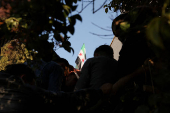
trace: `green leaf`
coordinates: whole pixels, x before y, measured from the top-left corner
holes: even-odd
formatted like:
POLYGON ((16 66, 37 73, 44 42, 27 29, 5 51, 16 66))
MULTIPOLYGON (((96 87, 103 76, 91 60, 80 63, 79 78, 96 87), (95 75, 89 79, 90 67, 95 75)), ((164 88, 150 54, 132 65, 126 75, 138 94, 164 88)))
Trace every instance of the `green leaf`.
POLYGON ((126 22, 121 22, 120 24, 120 28, 124 31, 126 32, 130 27, 130 23, 126 22))
POLYGON ((19 18, 11 17, 5 20, 6 25, 7 23, 8 30, 10 30, 14 27, 18 27, 20 20, 22 20, 22 18, 19 18))
POLYGON ((169 0, 165 0, 165 3, 163 4, 162 11, 162 16, 166 16, 166 11, 167 7, 169 4, 169 0))
POLYGON ((70 7, 67 5, 63 5, 63 8, 68 12, 70 12, 70 7))
POLYGON ((162 40, 160 35, 159 30, 161 19, 162 18, 156 17, 158 18, 154 18, 148 25, 147 29, 146 30, 147 38, 154 44, 159 47, 163 49, 164 47, 162 40))
POLYGON ((170 31, 169 33, 170 27, 170 23, 167 22, 169 22, 168 18, 164 17, 161 17, 160 29, 160 33, 163 38, 167 41, 169 41, 170 37, 170 31))

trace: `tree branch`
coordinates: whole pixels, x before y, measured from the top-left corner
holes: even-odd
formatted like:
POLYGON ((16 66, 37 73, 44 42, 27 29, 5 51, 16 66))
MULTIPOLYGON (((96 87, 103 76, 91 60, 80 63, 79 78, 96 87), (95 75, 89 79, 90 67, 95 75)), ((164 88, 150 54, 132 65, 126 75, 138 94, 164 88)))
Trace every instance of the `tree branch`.
POLYGON ((89 1, 89 2, 84 8, 83 5, 83 0, 82 3, 82 7, 81 11, 77 12, 80 13, 86 8, 88 7, 86 6, 88 6, 94 1, 89 1))
MULTIPOLYGON (((103 7, 107 1, 108 0, 104 0, 106 1, 96 10, 95 11, 93 6, 93 13, 95 13, 103 7)), ((96 0, 94 0, 94 1, 95 1, 96 0)))
POLYGON ((90 32, 91 34, 99 36, 113 36, 113 34, 106 35, 102 35, 90 32))
POLYGON ((92 2, 93 4, 93 14, 100 10, 105 4, 106 4, 107 0, 105 0, 103 4, 96 10, 95 9, 95 2, 94 4, 95 0, 87 1, 82 0, 82 7, 81 11, 77 12, 80 13, 86 8, 88 7, 86 6, 89 6, 92 2), (88 4, 84 6, 83 2, 84 3, 85 2, 90 2, 88 4))
POLYGON ((106 31, 111 31, 113 30, 106 29, 101 27, 97 25, 92 22, 93 25, 97 26, 97 27, 106 31))

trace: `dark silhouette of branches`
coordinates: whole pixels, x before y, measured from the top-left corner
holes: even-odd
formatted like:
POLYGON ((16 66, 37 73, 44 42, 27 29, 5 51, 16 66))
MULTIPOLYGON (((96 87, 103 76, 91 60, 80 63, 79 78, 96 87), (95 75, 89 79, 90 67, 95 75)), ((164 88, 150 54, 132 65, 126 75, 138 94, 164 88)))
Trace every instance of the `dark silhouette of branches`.
MULTIPOLYGON (((113 36, 113 34, 103 35, 90 32, 92 34, 100 37, 101 39, 102 37, 100 36, 105 36, 103 37, 109 36, 113 36)), ((104 39, 111 39, 113 38, 102 38, 104 39)))
POLYGON ((113 30, 106 29, 97 25, 96 24, 92 22, 92 24, 103 30, 107 31, 111 31, 113 30))
POLYGON ((94 1, 96 0, 93 0, 93 13, 95 13, 101 9, 101 7, 102 9, 105 4, 106 4, 107 0, 105 0, 101 6, 97 9, 95 11, 94 5, 94 1))
POLYGON ((82 0, 82 2, 81 7, 82 5, 81 11, 77 12, 80 13, 91 4, 93 4, 93 13, 95 13, 101 9, 101 7, 102 9, 105 4, 106 4, 107 0, 105 0, 101 6, 95 10, 95 1, 97 0, 87 1, 82 0), (84 2, 90 2, 88 4, 84 6, 84 2))
POLYGON ((88 4, 84 6, 84 2, 88 2, 86 1, 84 1, 82 0, 82 5, 81 3, 82 6, 81 11, 77 12, 80 13, 92 3, 94 1, 88 1, 89 3, 88 4))

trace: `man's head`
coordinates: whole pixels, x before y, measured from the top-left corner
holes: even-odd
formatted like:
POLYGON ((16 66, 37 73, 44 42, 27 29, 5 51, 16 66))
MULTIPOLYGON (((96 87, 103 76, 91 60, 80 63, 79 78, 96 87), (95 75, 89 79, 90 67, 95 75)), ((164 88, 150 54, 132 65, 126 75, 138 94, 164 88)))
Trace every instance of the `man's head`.
POLYGON ((94 53, 94 57, 99 56, 105 56, 111 58, 113 58, 113 51, 112 47, 111 47, 108 45, 103 45, 99 46, 99 47, 95 49, 94 53))
POLYGON ((48 62, 52 60, 53 54, 55 54, 55 53, 54 49, 53 51, 54 43, 48 42, 47 40, 41 39, 42 40, 38 40, 40 41, 36 43, 38 43, 36 47, 35 46, 35 50, 39 51, 38 52, 38 56, 44 60, 46 62, 48 62))
POLYGON ((57 63, 63 68, 65 76, 69 73, 69 63, 66 59, 62 58, 56 58, 58 59, 53 59, 53 61, 57 63))

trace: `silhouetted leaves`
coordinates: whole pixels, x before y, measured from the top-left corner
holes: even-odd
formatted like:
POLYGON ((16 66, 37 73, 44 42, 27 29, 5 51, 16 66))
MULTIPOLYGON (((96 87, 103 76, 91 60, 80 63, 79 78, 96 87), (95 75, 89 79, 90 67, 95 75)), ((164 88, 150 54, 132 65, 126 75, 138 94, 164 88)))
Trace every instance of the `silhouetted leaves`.
MULTIPOLYGON (((137 91, 132 92, 132 94, 127 96, 125 95, 129 94, 128 88, 125 88, 127 91, 119 98, 123 100, 118 111, 119 113, 134 112, 132 107, 136 107, 135 113, 169 113, 170 111, 170 92, 169 88, 170 86, 170 64, 170 12, 169 7, 170 9, 170 0, 110 0, 112 1, 108 4, 104 6, 106 14, 108 9, 109 10, 115 9, 112 11, 116 11, 120 10, 121 13, 127 13, 128 11, 128 15, 124 18, 124 23, 122 22, 120 27, 124 32, 121 31, 121 36, 124 36, 134 34, 133 36, 137 38, 140 34, 144 34, 143 37, 146 37, 149 48, 150 49, 151 49, 153 53, 150 57, 153 61, 153 64, 148 63, 149 72, 149 76, 151 80, 151 86, 152 92, 146 93, 146 95, 137 95, 139 96, 134 95, 137 91), (133 99, 137 100, 137 99, 142 97, 143 101, 133 101, 133 99), (152 10, 145 10, 146 7, 150 8, 152 10), (137 10, 140 9, 141 11, 137 10), (111 6, 112 8, 109 7, 111 6), (147 12, 150 11, 152 12, 147 12), (139 35, 134 35, 137 34, 139 35)), ((145 72, 145 77, 148 76, 145 72)))
MULTIPOLYGON (((76 11, 77 7, 76 3, 81 0, 48 0, 50 1, 43 0, 39 1, 35 0, 29 0, 31 1, 26 0, 22 0, 8 1, 2 0, 3 4, 4 5, 0 6, 0 11, 2 12, 0 16, 0 32, 3 32, 0 37, 0 38, 4 40, 7 39, 7 40, 14 39, 19 39, 23 42, 26 43, 26 46, 29 50, 36 49, 34 45, 39 46, 39 43, 37 43, 38 40, 42 38, 43 35, 47 36, 51 33, 54 33, 54 37, 56 42, 55 44, 59 45, 63 43, 62 47, 69 52, 71 52, 70 49, 67 49, 71 46, 68 42, 64 43, 64 41, 68 40, 67 32, 69 31, 72 34, 74 34, 74 26, 76 22, 76 20, 78 20, 82 21, 81 15, 77 14, 72 16, 69 15, 74 11, 76 11), (61 34, 63 34, 64 38, 64 40, 63 41, 60 35, 61 34), (4 27, 5 25, 3 24, 6 24, 6 28, 4 27), (4 32, 5 31, 9 31, 8 32, 4 32), (45 34, 43 33, 45 30, 45 34), (69 19, 70 21, 67 20, 69 19)), ((1 41, 2 43, 5 41, 1 41)), ((34 50, 37 51, 39 50, 34 50)))
POLYGON ((163 3, 164 5, 165 1, 166 0, 111 0, 109 4, 105 5, 105 8, 109 8, 111 10, 109 7, 110 7, 111 5, 112 9, 113 7, 115 12, 119 10, 123 13, 123 12, 127 12, 131 10, 133 10, 131 9, 139 6, 149 6, 154 8, 157 9, 157 10, 160 16, 162 12, 163 3))
POLYGON ((108 12, 108 8, 106 8, 105 10, 106 14, 108 12))
POLYGON ((75 30, 74 31, 74 26, 73 25, 69 25, 68 28, 69 32, 73 35, 75 30))

